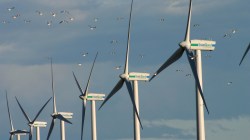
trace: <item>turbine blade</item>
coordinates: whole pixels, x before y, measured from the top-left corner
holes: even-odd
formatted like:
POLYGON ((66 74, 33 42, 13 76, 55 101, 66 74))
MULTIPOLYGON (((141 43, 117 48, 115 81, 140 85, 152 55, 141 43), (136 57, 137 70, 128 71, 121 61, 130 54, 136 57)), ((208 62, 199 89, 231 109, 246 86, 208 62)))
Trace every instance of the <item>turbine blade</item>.
POLYGON ((14 130, 12 119, 10 112, 8 100, 7 90, 6 92, 6 96, 7 106, 9 118, 10 123, 11 131, 15 131, 14 130))
POLYGON ((128 91, 129 94, 133 105, 133 107, 138 119, 142 129, 143 129, 143 128, 139 115, 136 104, 135 103, 134 95, 132 94, 134 94, 133 91, 131 83, 127 80, 125 80, 125 81, 128 91))
POLYGON ((172 56, 158 69, 150 79, 149 81, 150 81, 162 71, 176 61, 181 57, 185 49, 181 47, 175 51, 173 55, 172 53, 172 56))
POLYGON ((209 112, 204 96, 200 83, 197 71, 194 57, 195 57, 193 53, 194 52, 188 52, 190 51, 186 49, 186 52, 189 63, 192 70, 193 76, 194 74, 195 81, 201 96, 205 106, 208 113, 209 115, 209 112))
POLYGON ((54 126, 55 120, 53 117, 52 120, 50 127, 49 132, 47 136, 47 140, 49 140, 49 138, 52 132, 54 126))
POLYGON ((16 132, 15 130, 13 134, 23 134, 26 133, 24 134, 29 133, 29 131, 23 130, 16 130, 16 132))
POLYGON ((22 107, 17 98, 18 97, 15 97, 18 104, 23 114, 28 122, 31 122, 29 118, 22 107))
POLYGON ((187 24, 185 37, 185 41, 190 41, 190 29, 191 19, 192 5, 192 0, 190 0, 189 8, 189 12, 188 17, 187 24))
POLYGON ((83 134, 84 122, 85 118, 86 104, 86 99, 83 100, 82 111, 82 117, 81 130, 81 140, 83 140, 83 134))
POLYGON ((98 52, 97 52, 93 63, 91 69, 90 73, 87 84, 85 89, 84 96, 87 97, 89 84, 90 82, 90 80, 92 73, 95 63, 96 59, 98 55, 98 52))
POLYGON ((53 97, 49 98, 49 99, 43 106, 39 111, 36 116, 33 120, 32 122, 33 124, 38 117, 42 111, 51 99, 53 97))
POLYGON ((58 119, 68 123, 72 124, 72 123, 60 114, 59 114, 55 117, 58 119))
POLYGON ((73 75, 76 83, 81 94, 84 95, 83 91, 74 73, 73 71, 73 75))
POLYGON ((248 52, 250 48, 250 42, 245 52, 244 53, 244 54, 239 64, 239 66, 240 66, 245 57, 248 52))
POLYGON ((119 81, 109 94, 107 97, 106 99, 105 97, 105 99, 99 108, 99 111, 105 103, 119 90, 120 90, 123 85, 124 81, 125 80, 121 79, 119 81))
POLYGON ((128 63, 129 55, 130 41, 130 34, 131 22, 132 12, 133 4, 133 0, 131 2, 130 12, 129 19, 128 31, 127 44, 126 57, 124 70, 124 74, 127 74, 128 76, 128 63))
POLYGON ((13 135, 11 134, 9 138, 9 140, 13 140, 13 135))
POLYGON ((53 100, 53 112, 56 113, 57 112, 56 105, 56 99, 54 89, 54 81, 53 70, 52 59, 50 56, 51 66, 51 80, 52 78, 51 83, 52 88, 53 100))

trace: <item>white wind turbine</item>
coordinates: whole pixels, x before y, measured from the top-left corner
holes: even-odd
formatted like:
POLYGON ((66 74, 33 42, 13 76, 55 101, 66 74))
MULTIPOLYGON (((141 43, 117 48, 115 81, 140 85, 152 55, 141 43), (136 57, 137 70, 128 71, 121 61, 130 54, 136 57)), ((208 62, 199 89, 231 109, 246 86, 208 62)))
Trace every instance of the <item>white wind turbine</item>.
POLYGON ((196 101, 197 121, 197 139, 200 140, 205 140, 205 134, 204 115, 204 111, 203 106, 205 105, 207 112, 209 113, 205 100, 203 93, 202 86, 202 73, 201 54, 201 50, 206 51, 211 51, 215 49, 213 45, 217 44, 216 43, 215 41, 207 40, 190 40, 190 28, 191 18, 192 4, 192 0, 190 0, 189 7, 189 11, 186 30, 184 41, 183 41, 179 43, 179 47, 169 59, 157 70, 151 78, 150 81, 162 71, 170 65, 176 61, 183 55, 184 51, 185 51, 196 83, 196 101), (194 49, 196 54, 194 55, 193 53, 194 49))
POLYGON ((74 78, 79 90, 80 90, 81 95, 78 97, 83 101, 82 110, 82 115, 81 132, 81 140, 83 139, 83 134, 84 122, 86 109, 87 101, 90 100, 92 105, 91 108, 92 115, 91 119, 92 129, 92 140, 97 140, 96 120, 96 110, 95 103, 96 99, 98 101, 104 100, 104 94, 96 93, 89 93, 88 89, 89 89, 90 80, 95 63, 96 59, 98 55, 98 53, 97 53, 94 60, 89 76, 87 84, 84 93, 74 73, 73 71, 73 74, 74 78))
POLYGON ((51 62, 51 70, 52 86, 53 102, 53 113, 51 115, 52 119, 49 131, 47 136, 47 140, 49 140, 51 134, 54 127, 55 121, 57 119, 61 120, 60 121, 61 127, 60 125, 61 129, 61 140, 65 140, 65 125, 64 121, 65 122, 72 124, 68 119, 71 119, 73 115, 73 113, 69 112, 57 112, 56 105, 56 98, 54 90, 54 82, 52 62, 52 58, 50 58, 51 62))
POLYGON ((9 132, 10 134, 10 136, 9 140, 13 140, 13 136, 16 135, 17 139, 18 140, 20 140, 20 136, 23 135, 27 135, 25 134, 30 133, 26 130, 15 130, 13 124, 11 114, 10 112, 8 100, 7 91, 6 92, 6 96, 7 106, 9 119, 11 128, 11 131, 9 132))
POLYGON ((23 114, 28 122, 28 124, 30 127, 29 136, 29 140, 32 140, 33 131, 34 125, 35 122, 38 117, 44 108, 48 103, 51 99, 51 98, 47 101, 39 111, 35 117, 31 122, 31 120, 25 112, 18 100, 17 97, 15 97, 18 104, 23 114))
POLYGON ((138 89, 138 80, 143 81, 148 81, 149 73, 128 72, 128 62, 129 56, 130 40, 130 36, 131 18, 132 14, 133 0, 131 2, 131 3, 129 19, 128 32, 127 44, 126 57, 124 71, 124 73, 119 76, 120 78, 119 82, 116 85, 112 90, 104 101, 101 105, 99 109, 119 90, 120 90, 124 83, 125 82, 133 105, 134 113, 134 139, 136 140, 140 140, 140 125, 142 129, 142 126, 141 121, 139 115, 139 108, 138 89), (132 89, 131 80, 133 83, 133 87, 132 89))

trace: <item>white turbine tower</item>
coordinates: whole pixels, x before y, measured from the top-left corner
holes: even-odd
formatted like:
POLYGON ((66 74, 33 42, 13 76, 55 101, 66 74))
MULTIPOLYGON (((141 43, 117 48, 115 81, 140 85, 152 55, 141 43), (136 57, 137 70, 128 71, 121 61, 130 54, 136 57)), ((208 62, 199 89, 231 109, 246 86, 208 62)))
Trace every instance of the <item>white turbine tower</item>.
POLYGON ((129 56, 130 40, 130 36, 131 18, 132 14, 133 0, 131 2, 129 21, 128 32, 127 47, 125 64, 124 73, 120 75, 120 80, 109 94, 102 104, 101 105, 99 109, 119 90, 120 90, 124 83, 125 82, 133 105, 134 113, 134 139, 136 140, 140 140, 140 124, 142 129, 142 126, 139 115, 139 107, 138 88, 138 81, 148 81, 149 73, 128 72, 128 62, 129 56), (132 89, 131 80, 133 83, 133 87, 132 89))
POLYGON ((196 101, 197 121, 197 139, 200 140, 205 140, 205 135, 204 114, 204 110, 203 106, 205 105, 207 112, 209 113, 205 100, 203 93, 202 86, 202 72, 201 55, 201 51, 211 51, 215 49, 213 45, 217 44, 216 43, 215 41, 207 40, 190 40, 190 30, 191 18, 192 4, 192 0, 190 0, 189 9, 185 38, 184 39, 179 45, 180 46, 168 60, 157 70, 151 78, 150 81, 162 71, 170 65, 176 61, 183 55, 183 54, 185 50, 190 65, 192 70, 193 75, 195 79, 196 85, 196 101), (194 56, 193 51, 195 51, 195 55, 194 56))
POLYGON ((17 97, 15 97, 18 104, 23 114, 28 122, 28 124, 30 127, 29 136, 29 140, 32 140, 33 131, 34 125, 35 122, 38 117, 44 108, 48 103, 51 99, 51 98, 47 101, 39 111, 35 117, 31 122, 31 120, 25 112, 18 100, 17 97))
POLYGON ((20 140, 20 136, 23 135, 27 135, 25 134, 30 133, 26 130, 15 130, 13 124, 11 114, 10 112, 8 100, 7 91, 6 92, 6 96, 7 106, 9 119, 11 128, 11 131, 9 132, 10 134, 10 136, 9 140, 13 140, 13 136, 16 135, 17 139, 18 140, 20 140))
POLYGON ((51 115, 52 119, 49 131, 47 136, 47 140, 49 140, 51 134, 54 127, 55 121, 57 119, 61 120, 60 121, 61 127, 60 125, 61 129, 61 140, 65 140, 65 122, 72 124, 68 119, 71 119, 73 117, 73 113, 69 112, 57 112, 56 105, 56 98, 54 90, 54 82, 52 62, 52 58, 50 58, 51 62, 51 70, 52 86, 53 102, 53 113, 51 115))
POLYGON ((79 97, 83 102, 82 109, 82 115, 81 132, 81 140, 83 139, 83 134, 84 122, 86 109, 87 101, 90 100, 91 102, 91 116, 92 132, 92 140, 97 140, 97 136, 96 121, 96 108, 95 101, 99 101, 104 100, 104 94, 96 93, 89 93, 88 91, 91 77, 92 73, 98 53, 96 55, 93 63, 91 69, 87 83, 84 93, 74 73, 73 71, 73 75, 78 88, 81 94, 79 97))

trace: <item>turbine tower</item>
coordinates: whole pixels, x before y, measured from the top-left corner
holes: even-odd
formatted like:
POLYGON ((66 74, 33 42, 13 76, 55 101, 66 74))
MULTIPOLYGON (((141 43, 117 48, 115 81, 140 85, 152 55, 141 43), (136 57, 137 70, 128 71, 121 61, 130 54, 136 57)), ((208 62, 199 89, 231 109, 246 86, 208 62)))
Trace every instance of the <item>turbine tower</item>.
POLYGON ((54 127, 55 121, 57 119, 61 120, 60 121, 61 135, 61 140, 65 140, 65 122, 72 124, 68 119, 71 119, 73 117, 73 113, 69 112, 57 112, 56 105, 56 98, 54 90, 54 82, 53 71, 52 62, 52 58, 50 58, 51 62, 51 70, 52 86, 53 102, 53 113, 51 115, 52 119, 49 131, 47 136, 47 140, 49 140, 51 134, 54 127))
POLYGON ((131 3, 129 19, 128 32, 127 44, 126 57, 124 71, 124 73, 120 75, 120 80, 109 94, 105 100, 104 100, 99 109, 116 93, 120 90, 124 83, 125 82, 133 105, 134 115, 134 139, 136 140, 140 140, 140 125, 143 129, 139 115, 139 107, 138 88, 138 81, 148 81, 149 73, 128 72, 128 61, 129 57, 130 39, 130 34, 131 20, 133 4, 133 0, 131 2, 131 3), (133 83, 133 90, 132 87, 131 80, 133 83))
POLYGON ((13 124, 11 114, 10 112, 8 100, 7 91, 6 92, 6 96, 7 106, 9 119, 11 128, 11 131, 9 132, 10 134, 10 136, 9 140, 13 140, 13 136, 16 135, 17 139, 18 140, 20 140, 20 136, 23 135, 27 135, 25 134, 30 133, 26 130, 15 130, 13 124))
POLYGON ((39 111, 35 117, 32 121, 30 119, 22 107, 17 98, 18 97, 15 97, 18 104, 23 114, 28 122, 28 124, 30 127, 29 136, 29 140, 32 140, 33 130, 34 124, 36 120, 44 108, 48 103, 51 99, 51 98, 47 101, 39 111))
POLYGON ((185 51, 196 83, 196 96, 197 126, 197 139, 200 140, 205 140, 205 135, 204 116, 204 110, 203 106, 205 105, 206 109, 209 115, 209 112, 204 96, 202 88, 202 68, 201 55, 201 51, 212 51, 216 48, 212 45, 214 45, 217 43, 215 41, 207 40, 190 40, 190 26, 191 20, 192 4, 192 0, 190 0, 189 7, 189 11, 187 23, 186 32, 184 40, 178 45, 180 46, 168 60, 157 70, 151 78, 150 81, 162 71, 176 61, 183 55, 184 51, 185 51), (194 56, 193 51, 195 51, 195 55, 194 56))
POLYGON ((90 100, 91 102, 91 116, 92 132, 92 140, 97 140, 96 120, 96 108, 95 101, 100 101, 104 100, 104 94, 94 93, 90 93, 88 92, 90 81, 90 80, 95 63, 96 59, 98 55, 98 51, 93 62, 92 67, 89 76, 87 84, 84 93, 74 73, 73 71, 73 73, 74 79, 81 94, 79 97, 83 102, 82 109, 82 115, 81 132, 81 140, 83 139, 83 132, 85 116, 87 101, 90 100))

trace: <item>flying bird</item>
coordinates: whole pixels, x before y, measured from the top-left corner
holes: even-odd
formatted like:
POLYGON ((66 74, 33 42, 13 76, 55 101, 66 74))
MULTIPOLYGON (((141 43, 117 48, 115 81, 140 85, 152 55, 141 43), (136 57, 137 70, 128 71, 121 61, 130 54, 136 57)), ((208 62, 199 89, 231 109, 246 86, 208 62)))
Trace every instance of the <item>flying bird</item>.
POLYGON ((69 23, 68 22, 67 20, 63 20, 58 23, 60 24, 65 23, 69 23))
POLYGON ((15 14, 17 15, 13 15, 12 18, 15 19, 21 16, 19 15, 21 14, 15 14))
POLYGON ((96 26, 94 26, 88 25, 90 29, 91 30, 95 30, 96 28, 96 26))
POLYGON ((8 11, 11 11, 15 9, 14 5, 13 7, 7 8, 8 11))
POLYGON ((115 69, 117 70, 121 69, 122 66, 116 66, 115 69))
POLYGON ((99 18, 94 18, 94 22, 100 21, 99 20, 99 18))
POLYGON ((56 13, 55 12, 51 12, 51 15, 54 17, 56 17, 56 13))
POLYGON ((47 25, 50 27, 52 25, 52 21, 47 21, 47 25))
POLYGON ((199 27, 201 25, 197 24, 194 24, 193 27, 199 27))
POLYGON ((110 42, 111 44, 115 44, 119 42, 116 40, 111 40, 110 42))
POLYGON ((84 56, 84 57, 88 55, 88 52, 82 52, 82 56, 84 56))
POLYGON ((231 81, 227 83, 227 85, 231 85, 233 83, 231 81))
POLYGON ((42 12, 38 10, 36 10, 36 13, 38 13, 38 15, 43 16, 43 12, 42 12))

